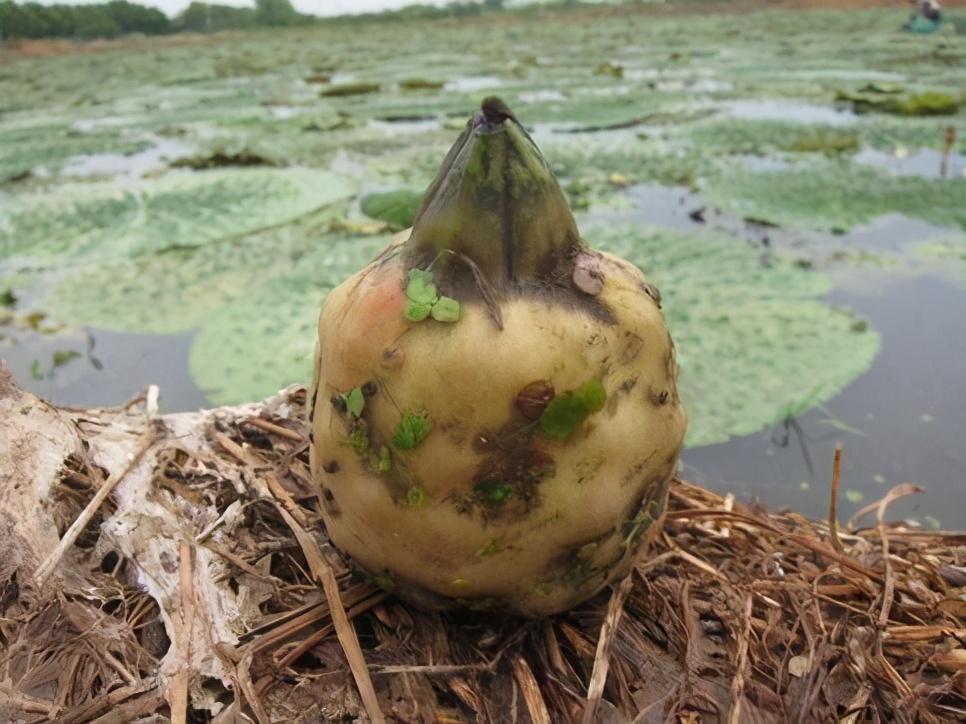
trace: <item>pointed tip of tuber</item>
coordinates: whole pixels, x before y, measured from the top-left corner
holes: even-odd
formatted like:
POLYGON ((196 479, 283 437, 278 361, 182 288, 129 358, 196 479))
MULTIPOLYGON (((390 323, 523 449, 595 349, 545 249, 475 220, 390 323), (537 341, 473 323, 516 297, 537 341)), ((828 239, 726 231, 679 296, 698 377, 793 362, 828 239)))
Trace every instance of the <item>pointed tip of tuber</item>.
POLYGON ((533 140, 504 101, 495 95, 484 99, 447 155, 435 179, 427 191, 407 244, 416 265, 432 261, 442 252, 453 252, 471 261, 476 275, 481 275, 496 289, 537 280, 570 279, 570 268, 581 244, 573 216, 548 164, 533 140))
POLYGON ((498 124, 503 122, 508 119, 517 120, 513 113, 501 98, 494 96, 489 96, 482 101, 481 106, 481 111, 483 119, 487 122, 493 124, 498 124))

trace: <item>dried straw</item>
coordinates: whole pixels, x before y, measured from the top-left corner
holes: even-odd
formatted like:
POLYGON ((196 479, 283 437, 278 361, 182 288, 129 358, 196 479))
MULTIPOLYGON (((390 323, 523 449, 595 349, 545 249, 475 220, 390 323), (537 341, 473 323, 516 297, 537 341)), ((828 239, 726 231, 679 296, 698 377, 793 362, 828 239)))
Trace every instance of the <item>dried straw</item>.
MULTIPOLYGON (((467 612, 442 614, 414 610, 351 573, 350 566, 327 542, 308 470, 301 417, 305 391, 294 388, 260 405, 150 421, 135 408, 94 411, 50 410, 76 427, 76 444, 110 475, 106 479, 66 454, 45 506, 53 506, 59 486, 99 485, 68 534, 34 557, 45 566, 0 567, 0 721, 325 721, 347 717, 379 722, 575 722, 740 721, 943 722, 966 718, 966 533, 925 532, 885 518, 892 501, 921 489, 900 485, 865 512, 877 514, 873 527, 838 530, 834 503, 827 522, 749 507, 682 481, 674 482, 665 524, 649 558, 617 586, 569 612, 540 622, 467 612), (104 459, 106 429, 128 433, 128 449, 144 451, 128 465, 104 459), (132 514, 132 490, 142 490, 137 528, 124 532, 119 524, 132 514), (169 539, 177 555, 154 554, 169 539)), ((16 405, 43 404, 16 390, 16 405)))

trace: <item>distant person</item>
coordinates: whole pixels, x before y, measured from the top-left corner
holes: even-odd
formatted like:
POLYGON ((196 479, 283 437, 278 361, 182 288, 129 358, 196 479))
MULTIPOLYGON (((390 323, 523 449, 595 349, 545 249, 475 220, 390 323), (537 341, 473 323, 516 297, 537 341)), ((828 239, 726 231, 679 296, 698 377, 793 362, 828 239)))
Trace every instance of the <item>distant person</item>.
POLYGON ((940 5, 938 0, 909 0, 909 2, 915 6, 915 12, 910 16, 909 20, 904 27, 907 31, 918 33, 930 33, 936 31, 940 26, 942 22, 942 14, 940 5))

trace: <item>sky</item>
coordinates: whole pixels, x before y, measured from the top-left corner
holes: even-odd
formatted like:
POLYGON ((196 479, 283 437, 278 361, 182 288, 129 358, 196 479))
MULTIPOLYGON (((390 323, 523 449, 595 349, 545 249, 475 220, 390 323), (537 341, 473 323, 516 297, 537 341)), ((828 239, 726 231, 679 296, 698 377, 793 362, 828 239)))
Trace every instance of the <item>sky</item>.
MULTIPOLYGON (((415 3, 432 4, 445 4, 445 0, 291 0, 294 7, 301 12, 318 15, 335 15, 378 11, 389 8, 396 8, 415 3)), ((173 16, 182 10, 189 4, 190 0, 130 0, 139 4, 156 7, 173 16)), ((252 6, 255 0, 209 0, 218 4, 241 6, 252 6)), ((76 4, 96 2, 104 0, 39 0, 44 4, 55 4, 59 3, 76 4)))

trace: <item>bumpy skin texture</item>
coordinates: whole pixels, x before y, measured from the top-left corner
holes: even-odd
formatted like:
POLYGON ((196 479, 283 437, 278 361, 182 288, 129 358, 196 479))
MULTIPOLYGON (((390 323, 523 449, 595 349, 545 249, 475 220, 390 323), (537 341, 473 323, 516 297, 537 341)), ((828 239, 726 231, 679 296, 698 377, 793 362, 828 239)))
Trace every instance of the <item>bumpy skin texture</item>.
MULTIPOLYGON (((659 527, 687 422, 677 393, 674 349, 652 288, 638 269, 616 257, 588 250, 580 241, 564 260, 570 270, 578 263, 593 269, 592 278, 567 275, 560 285, 590 287, 592 294, 547 292, 542 286, 497 279, 488 303, 467 294, 458 322, 408 321, 405 316, 407 273, 418 261, 419 218, 413 240, 404 232, 370 265, 332 291, 321 312, 311 415, 313 478, 321 488, 325 521, 332 541, 383 586, 421 606, 440 607, 458 605, 540 616, 571 608, 626 572, 659 527), (547 398, 576 390, 590 381, 601 383, 607 399, 563 440, 542 430, 540 415, 547 398), (406 412, 425 414, 430 431, 415 448, 401 449, 392 438, 406 412), (363 412, 356 418, 339 399, 357 387, 367 392, 363 412), (361 424, 367 432, 368 449, 348 443, 361 424), (535 389, 545 395, 541 402, 532 400, 535 389)), ((440 291, 457 295, 464 286, 440 272, 440 291)))

